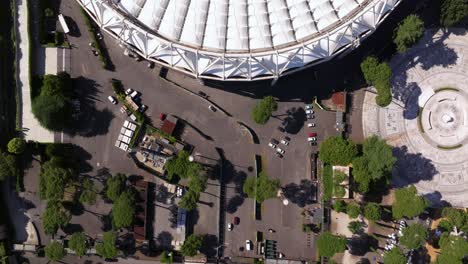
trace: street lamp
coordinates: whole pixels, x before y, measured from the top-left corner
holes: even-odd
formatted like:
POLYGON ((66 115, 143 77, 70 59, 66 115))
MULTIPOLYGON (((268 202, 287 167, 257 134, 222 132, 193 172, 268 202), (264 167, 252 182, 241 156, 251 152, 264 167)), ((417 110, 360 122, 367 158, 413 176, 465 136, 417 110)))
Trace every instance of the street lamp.
POLYGON ((191 154, 188 158, 189 162, 193 162, 194 160, 194 158, 191 154))

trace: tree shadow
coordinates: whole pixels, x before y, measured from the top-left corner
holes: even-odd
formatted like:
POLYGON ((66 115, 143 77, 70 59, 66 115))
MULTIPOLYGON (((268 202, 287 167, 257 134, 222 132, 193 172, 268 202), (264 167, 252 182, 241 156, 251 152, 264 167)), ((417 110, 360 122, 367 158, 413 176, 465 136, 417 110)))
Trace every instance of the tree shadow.
POLYGON ((66 201, 62 202, 63 207, 67 210, 74 216, 79 216, 83 214, 85 210, 84 209, 83 205, 81 203, 73 201, 66 201))
POLYGON ((159 249, 166 250, 171 250, 173 249, 172 242, 173 238, 172 234, 166 231, 162 231, 164 232, 159 233, 155 239, 155 243, 157 248, 159 249))
POLYGON ((82 232, 84 231, 83 227, 79 224, 69 223, 69 224, 61 229, 68 235, 70 235, 77 232, 82 232))
POLYGON ((112 220, 111 215, 100 215, 99 218, 101 222, 101 230, 105 232, 109 231, 113 229, 112 222, 112 220))
POLYGON ((299 133, 304 126, 304 124, 306 120, 306 114, 304 109, 302 108, 293 108, 287 110, 287 114, 288 116, 283 120, 288 123, 285 127, 285 129, 287 133, 295 135, 295 134, 299 133))
POLYGON ((451 207, 452 205, 447 201, 442 199, 442 196, 440 192, 438 191, 432 191, 434 192, 424 194, 423 196, 429 201, 432 207, 441 207, 439 208, 451 207))
POLYGON ((378 248, 378 240, 373 237, 366 234, 361 235, 353 237, 348 242, 348 246, 350 254, 358 256, 363 256, 368 252, 372 251, 372 249, 374 249, 378 248))
POLYGON ((438 172, 436 168, 432 163, 432 161, 426 158, 420 153, 409 153, 407 146, 393 148, 393 154, 397 160, 394 167, 392 180, 395 187, 399 188, 407 186, 422 181, 431 181, 438 172))
POLYGON ((211 257, 215 257, 217 253, 216 249, 218 245, 218 239, 216 235, 208 234, 204 236, 203 241, 202 247, 200 248, 200 252, 210 258, 211 257))
POLYGON ((300 207, 304 207, 307 205, 314 203, 314 199, 316 191, 316 186, 309 180, 303 179, 299 184, 295 183, 290 183, 283 187, 283 193, 286 198, 293 203, 298 205, 300 207))
POLYGON ((64 18, 69 29, 69 31, 68 35, 69 35, 73 37, 77 37, 75 38, 81 37, 81 32, 77 24, 72 18, 68 16, 64 16, 64 18))
POLYGON ((193 233, 194 233, 194 229, 195 225, 197 225, 198 222, 200 217, 200 213, 198 208, 195 209, 189 212, 187 212, 187 216, 186 233, 190 234, 193 233))
POLYGON ((237 195, 235 196, 230 198, 228 202, 227 201, 226 212, 230 214, 234 214, 240 206, 244 203, 245 197, 244 195, 237 195))

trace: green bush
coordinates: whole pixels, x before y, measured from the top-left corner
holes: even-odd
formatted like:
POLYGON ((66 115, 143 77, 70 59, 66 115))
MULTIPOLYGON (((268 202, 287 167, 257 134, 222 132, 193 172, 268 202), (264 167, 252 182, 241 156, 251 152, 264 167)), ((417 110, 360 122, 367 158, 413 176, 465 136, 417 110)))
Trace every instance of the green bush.
POLYGON ((346 210, 346 202, 345 202, 342 200, 337 200, 333 205, 333 209, 337 212, 345 212, 346 210))
POLYGON ((357 218, 361 213, 361 208, 359 204, 355 202, 351 202, 347 204, 347 206, 346 211, 349 217, 352 218, 357 218))
POLYGON ((467 16, 468 16, 468 1, 464 0, 442 0, 440 20, 441 25, 446 26, 444 27, 449 27, 453 26, 457 24, 467 16))
POLYGON ((332 166, 328 164, 323 167, 322 176, 323 191, 322 198, 324 201, 328 201, 332 198, 334 185, 333 184, 333 171, 332 166))
POLYGON ((390 104, 392 100, 391 87, 391 83, 392 71, 390 67, 387 63, 380 63, 376 57, 369 56, 361 63, 360 67, 365 79, 368 84, 372 85, 376 88, 377 92, 376 102, 379 106, 384 107, 390 104))
POLYGON ((252 111, 251 115, 253 120, 258 124, 265 124, 269 119, 272 113, 276 110, 277 110, 277 103, 273 97, 271 96, 267 96, 257 103, 252 111))
POLYGON ((65 257, 66 256, 66 252, 62 244, 56 241, 53 241, 45 247, 45 254, 47 258, 51 261, 59 261, 65 257))
POLYGON ((173 254, 172 252, 164 251, 163 252, 161 256, 161 260, 160 258, 161 263, 169 264, 173 263, 173 254))
POLYGON ((357 147, 351 140, 347 140, 339 136, 330 136, 320 144, 319 157, 324 163, 328 163, 334 165, 341 165, 345 166, 350 164, 354 158, 358 153, 357 147))
POLYGON ((353 234, 357 234, 362 232, 363 230, 363 223, 358 221, 353 221, 348 224, 348 228, 353 234))
POLYGON ((280 186, 279 180, 275 179, 270 179, 263 170, 256 178, 251 176, 246 179, 243 186, 243 192, 250 198, 255 199, 259 204, 268 199, 274 198, 277 196, 277 192, 280 186))
POLYGON ((414 15, 410 15, 403 20, 395 30, 394 38, 394 42, 397 48, 397 51, 402 53, 406 51, 413 45, 423 36, 424 32, 424 23, 418 16, 413 14, 414 15))
POLYGON ((327 231, 327 232, 322 233, 319 237, 317 241, 317 246, 318 252, 320 256, 329 257, 331 257, 337 253, 340 253, 345 251, 347 242, 345 237, 341 236, 334 235, 331 233, 327 231))
POLYGON ((377 221, 381 219, 381 208, 379 204, 370 202, 371 203, 366 204, 364 208, 364 217, 371 221, 377 221))
POLYGON ((16 137, 10 140, 7 146, 8 148, 8 152, 15 154, 19 154, 23 153, 26 147, 26 142, 24 139, 16 137))

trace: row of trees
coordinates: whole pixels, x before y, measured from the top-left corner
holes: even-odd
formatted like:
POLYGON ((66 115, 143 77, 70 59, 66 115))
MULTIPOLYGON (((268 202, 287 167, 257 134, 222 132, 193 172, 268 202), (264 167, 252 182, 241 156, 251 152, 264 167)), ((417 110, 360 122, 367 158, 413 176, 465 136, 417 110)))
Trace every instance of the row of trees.
POLYGON ((359 153, 358 146, 349 139, 345 139, 339 136, 334 136, 326 139, 320 145, 319 157, 324 162, 333 165, 353 165, 353 175, 357 190, 362 193, 367 193, 372 185, 377 183, 388 182, 396 159, 393 155, 391 147, 383 140, 375 136, 370 137, 365 140, 362 146, 362 151, 359 153))
POLYGON ((279 180, 275 179, 270 179, 263 170, 262 172, 259 173, 258 177, 251 176, 246 179, 243 186, 243 192, 250 198, 255 199, 259 204, 266 200, 277 196, 278 189, 280 188, 280 184, 279 180))
POLYGON ((350 218, 357 218, 361 213, 366 218, 371 221, 379 221, 382 216, 382 209, 380 205, 376 203, 370 202, 362 206, 356 202, 351 202, 347 203, 342 200, 337 200, 333 205, 333 209, 338 212, 343 212, 348 214, 350 218))

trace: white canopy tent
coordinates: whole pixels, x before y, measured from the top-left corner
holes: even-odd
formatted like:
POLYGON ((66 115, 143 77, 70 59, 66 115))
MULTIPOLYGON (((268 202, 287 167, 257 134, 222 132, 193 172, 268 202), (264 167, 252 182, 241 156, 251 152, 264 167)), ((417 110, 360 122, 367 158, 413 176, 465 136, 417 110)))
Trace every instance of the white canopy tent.
POLYGON ((101 28, 144 58, 187 73, 196 77, 223 80, 251 80, 275 78, 298 69, 326 60, 347 49, 353 47, 374 30, 395 7, 401 0, 195 0, 77 0, 93 18, 101 28))

